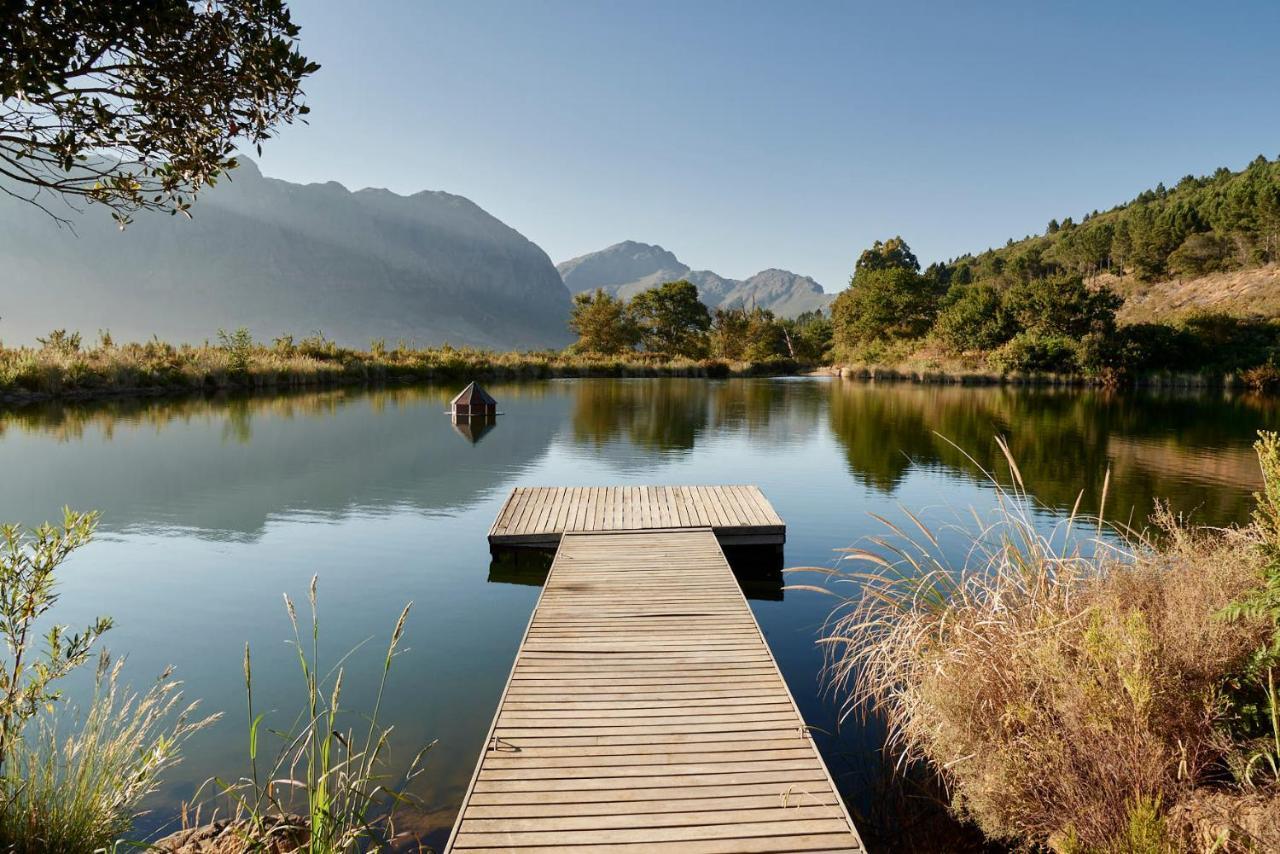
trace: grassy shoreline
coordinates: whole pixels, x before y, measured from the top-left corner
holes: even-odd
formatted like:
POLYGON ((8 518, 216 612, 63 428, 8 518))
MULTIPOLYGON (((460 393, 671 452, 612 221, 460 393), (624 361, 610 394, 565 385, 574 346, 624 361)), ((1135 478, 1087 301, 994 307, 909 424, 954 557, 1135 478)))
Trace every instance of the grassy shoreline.
POLYGON ((954 369, 890 366, 871 364, 823 366, 816 373, 872 383, 880 382, 937 385, 1090 387, 1095 388, 1122 386, 1144 388, 1219 388, 1264 391, 1270 387, 1269 383, 1260 384, 1248 376, 1234 373, 1158 371, 1127 377, 1124 383, 1118 384, 1102 377, 1044 372, 1011 372, 1007 373, 959 368, 954 369))
POLYGON ((279 339, 271 346, 256 344, 246 337, 224 336, 223 344, 175 345, 159 341, 115 345, 110 339, 85 349, 74 337, 53 335, 39 347, 0 348, 0 402, 7 403, 123 397, 174 396, 216 392, 273 392, 370 384, 404 384, 457 380, 506 380, 581 377, 688 377, 771 376, 796 374, 812 367, 784 358, 756 362, 677 358, 641 352, 616 357, 558 351, 497 352, 468 348, 386 348, 377 343, 367 351, 345 348, 324 339, 279 339))
POLYGON ((837 581, 855 583, 857 592, 843 597, 831 586, 809 588, 841 597, 824 633, 829 683, 842 697, 844 714, 874 714, 885 723, 887 751, 900 766, 929 772, 947 793, 951 812, 1016 850, 1046 850, 1062 854, 1173 854, 1187 850, 1231 854, 1280 849, 1280 697, 1275 684, 1280 662, 1280 436, 1262 432, 1256 447, 1263 482, 1251 523, 1223 528, 1198 527, 1160 507, 1144 532, 1073 512, 1046 528, 1043 506, 1028 492, 1011 450, 999 441, 1009 472, 1006 484, 990 477, 997 504, 992 514, 950 531, 964 542, 954 560, 928 525, 908 513, 917 530, 892 526, 862 547, 841 549, 843 560, 861 561, 869 570, 832 571, 837 581))
MULTIPOLYGON (((445 345, 433 348, 383 347, 378 341, 368 350, 347 349, 320 337, 295 342, 285 337, 268 346, 237 335, 225 336, 221 344, 177 345, 157 340, 117 345, 108 338, 92 347, 82 347, 77 337, 54 333, 38 347, 0 347, 0 404, 17 404, 46 401, 177 396, 227 392, 265 393, 364 385, 390 385, 478 379, 486 381, 586 377, 676 377, 715 378, 809 374, 836 376, 857 381, 947 385, 1099 387, 1117 385, 1106 378, 1075 374, 998 372, 963 363, 854 363, 819 365, 780 358, 755 361, 674 357, 639 351, 613 357, 567 351, 499 352, 445 345)), ((1123 385, 1158 388, 1234 388, 1260 391, 1275 386, 1270 377, 1228 373, 1163 371, 1127 376, 1123 385)))

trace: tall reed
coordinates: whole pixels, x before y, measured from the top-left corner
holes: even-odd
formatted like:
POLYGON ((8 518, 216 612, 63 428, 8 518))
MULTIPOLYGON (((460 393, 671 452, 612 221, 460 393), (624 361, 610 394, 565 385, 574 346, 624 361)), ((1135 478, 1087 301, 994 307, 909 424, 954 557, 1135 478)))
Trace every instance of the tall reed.
POLYGON ((973 513, 958 561, 924 520, 908 511, 906 529, 881 518, 888 532, 842 554, 843 559, 871 566, 867 571, 832 571, 833 585, 809 587, 841 598, 820 642, 828 649, 828 678, 845 699, 844 713, 878 714, 887 726, 888 748, 899 761, 927 766, 948 786, 954 811, 976 822, 988 836, 1065 852, 1156 852, 1177 849, 1180 830, 1166 822, 1170 807, 1211 781, 1233 746, 1223 733, 1229 708, 1224 701, 1225 681, 1243 667, 1272 629, 1264 619, 1220 620, 1222 610, 1259 584, 1259 532, 1253 528, 1209 531, 1192 529, 1162 510, 1157 515, 1158 536, 1148 539, 1127 528, 1080 515, 1079 506, 1055 523, 1030 495, 1006 443, 999 441, 1010 471, 1007 485, 988 474, 996 506, 992 518, 973 513))
POLYGON ((249 850, 269 850, 276 842, 303 839, 298 848, 311 854, 338 854, 412 848, 413 839, 396 829, 397 811, 415 802, 407 788, 423 769, 423 759, 435 742, 418 751, 399 775, 387 772, 392 727, 380 724, 379 718, 392 664, 400 649, 412 603, 406 605, 395 622, 381 663, 377 688, 364 724, 346 723, 353 711, 344 705, 343 684, 346 663, 355 650, 347 653, 327 672, 321 669, 317 580, 314 576, 309 587, 310 622, 305 633, 291 597, 284 597, 304 689, 304 709, 289 731, 270 731, 281 742, 276 753, 265 766, 261 749, 265 715, 255 707, 251 650, 246 643, 243 661, 248 729, 249 775, 230 782, 214 781, 218 793, 230 799, 232 816, 249 850), (288 818, 299 814, 301 827, 288 818))
POLYGON ((221 716, 197 717, 197 703, 184 703, 181 685, 167 670, 146 692, 135 692, 119 684, 124 659, 113 660, 104 652, 99 657, 93 696, 82 715, 50 713, 37 717, 22 738, 13 741, 4 769, 0 814, 0 843, 9 854, 83 854, 114 849, 129 833, 145 798, 156 791, 162 775, 180 761, 180 748, 189 738, 221 716))

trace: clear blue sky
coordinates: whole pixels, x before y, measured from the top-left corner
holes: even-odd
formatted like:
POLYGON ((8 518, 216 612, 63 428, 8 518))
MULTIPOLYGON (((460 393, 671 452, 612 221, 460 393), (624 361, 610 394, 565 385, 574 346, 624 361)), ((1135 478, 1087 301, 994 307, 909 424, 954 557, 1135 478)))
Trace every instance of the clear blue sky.
POLYGON ((773 265, 812 275, 832 291, 844 287, 857 253, 875 239, 901 233, 925 262, 1004 243, 1059 218, 1113 205, 1156 183, 1280 153, 1280 3, 1058 3, 652 2, 484 2, 290 0, 307 54, 324 66, 308 85, 311 125, 288 129, 263 152, 265 174, 297 181, 337 180, 352 188, 380 186, 404 193, 437 188, 467 196, 536 242, 558 261, 626 239, 660 243, 689 264, 739 278, 773 265))

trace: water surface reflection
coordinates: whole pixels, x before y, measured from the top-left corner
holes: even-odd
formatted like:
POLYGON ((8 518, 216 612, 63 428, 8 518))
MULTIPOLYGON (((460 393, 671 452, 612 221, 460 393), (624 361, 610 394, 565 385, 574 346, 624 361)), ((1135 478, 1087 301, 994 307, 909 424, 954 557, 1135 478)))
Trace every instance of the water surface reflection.
MULTIPOLYGON (((117 618, 109 645, 130 655, 129 673, 137 685, 174 663, 193 694, 229 717, 200 738, 156 804, 158 818, 168 818, 207 776, 237 774, 244 759, 240 662, 244 641, 253 643, 265 707, 290 720, 300 693, 279 594, 302 598, 312 573, 320 576, 324 653, 329 661, 371 637, 380 638, 352 658, 344 691, 350 699, 372 689, 375 651, 406 600, 416 602, 408 627, 409 652, 397 661, 389 704, 401 752, 438 737, 420 792, 429 808, 419 821, 438 843, 459 802, 546 567, 491 557, 484 534, 507 493, 515 485, 758 483, 788 524, 787 565, 830 565, 834 550, 879 530, 869 512, 900 519, 900 503, 938 520, 969 504, 990 505, 981 469, 999 467, 994 436, 1007 436, 1030 490, 1053 507, 1096 506, 1105 470, 1113 470, 1107 506, 1118 516, 1145 519, 1156 496, 1210 525, 1245 520, 1257 479, 1250 444, 1257 429, 1278 423, 1273 401, 1219 393, 1171 394, 873 385, 816 379, 714 381, 674 379, 551 381, 491 385, 504 414, 478 443, 457 432, 443 410, 456 389, 427 387, 335 391, 270 397, 127 401, 23 407, 0 415, 0 518, 31 523, 57 516, 63 504, 103 511, 101 536, 67 565, 59 621, 76 624, 102 612, 117 618)), ((754 609, 807 720, 825 732, 819 741, 838 781, 869 821, 883 805, 867 796, 880 772, 875 728, 837 723, 834 702, 820 690, 821 657, 813 644, 830 603, 815 594, 784 590, 777 565, 740 573, 754 609)))

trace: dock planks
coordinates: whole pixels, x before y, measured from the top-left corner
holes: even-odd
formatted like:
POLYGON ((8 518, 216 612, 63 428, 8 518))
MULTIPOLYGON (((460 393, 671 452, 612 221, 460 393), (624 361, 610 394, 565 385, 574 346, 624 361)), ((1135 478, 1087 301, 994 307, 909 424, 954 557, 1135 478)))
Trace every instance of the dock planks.
MULTIPOLYGON (((861 843, 711 528, 680 530, 565 533, 529 625, 449 843, 451 852, 653 851, 716 852, 861 851, 861 843)), ((584 518, 613 518, 588 496, 584 518)))
POLYGON ((556 547, 562 534, 634 530, 670 530, 710 528, 724 545, 781 544, 785 539, 785 525, 756 485, 730 485, 726 486, 613 486, 591 487, 518 487, 511 492, 488 533, 492 546, 556 547))

